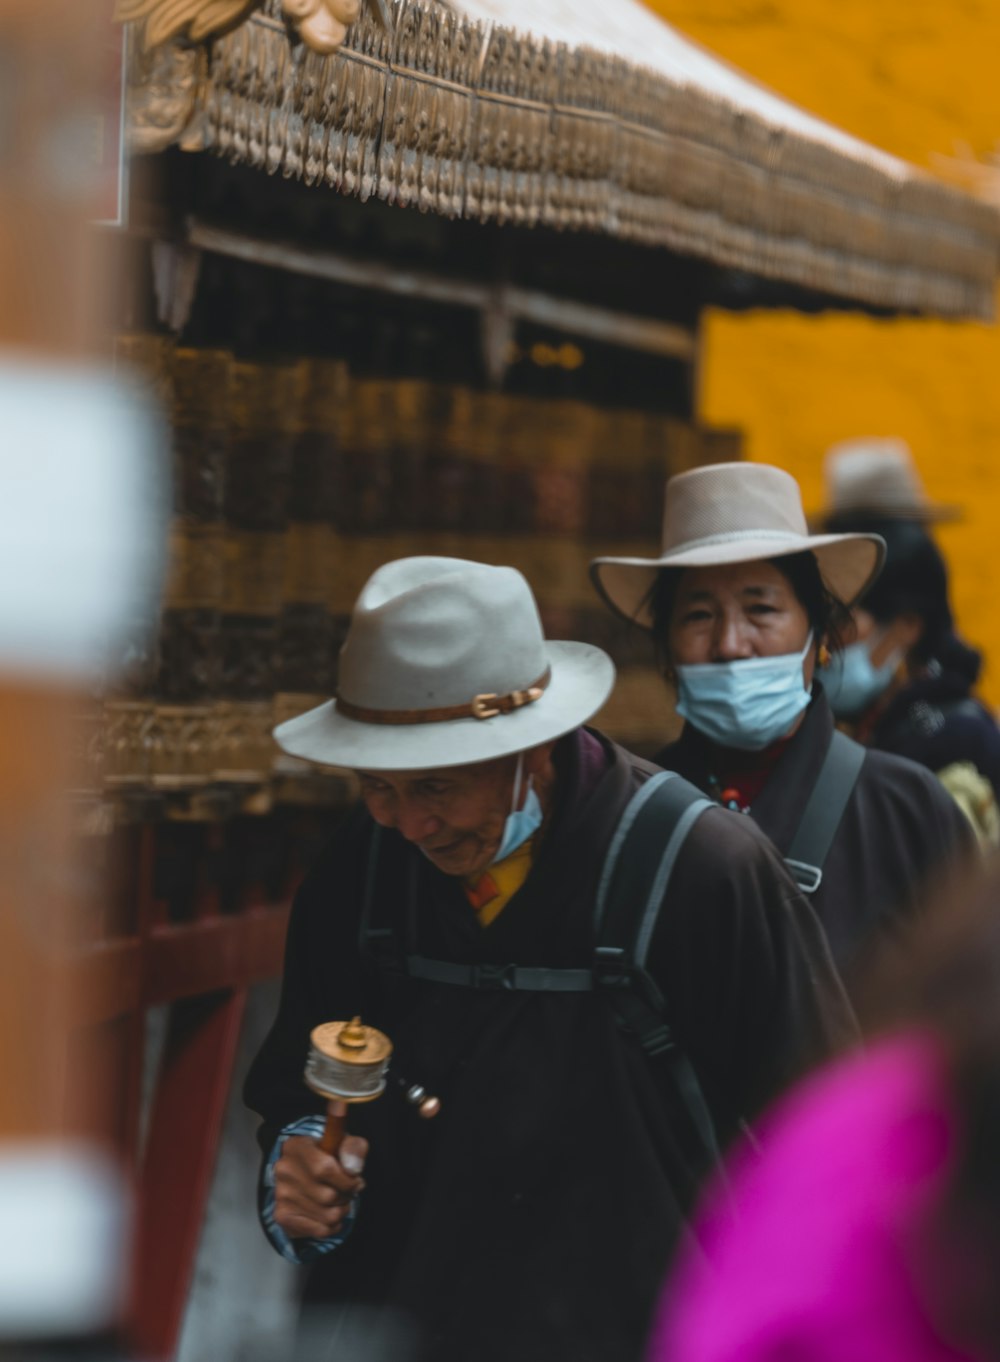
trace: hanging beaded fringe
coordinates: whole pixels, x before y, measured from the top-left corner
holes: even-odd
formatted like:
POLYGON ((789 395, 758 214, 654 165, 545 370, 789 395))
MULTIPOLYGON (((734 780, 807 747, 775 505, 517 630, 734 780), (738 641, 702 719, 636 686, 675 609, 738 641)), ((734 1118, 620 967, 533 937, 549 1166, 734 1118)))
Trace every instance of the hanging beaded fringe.
POLYGON ((882 167, 758 119, 717 96, 601 53, 478 23, 427 0, 394 0, 394 38, 365 10, 339 53, 330 58, 290 44, 277 0, 267 0, 262 10, 212 44, 209 70, 198 97, 207 146, 222 156, 366 198, 372 196, 450 216, 599 232, 710 258, 717 264, 780 277, 870 303, 950 314, 981 314, 991 309, 997 231, 991 210, 935 182, 894 178, 882 167), (857 248, 858 221, 867 224, 864 250, 857 248), (914 242, 928 243, 915 261, 914 242))

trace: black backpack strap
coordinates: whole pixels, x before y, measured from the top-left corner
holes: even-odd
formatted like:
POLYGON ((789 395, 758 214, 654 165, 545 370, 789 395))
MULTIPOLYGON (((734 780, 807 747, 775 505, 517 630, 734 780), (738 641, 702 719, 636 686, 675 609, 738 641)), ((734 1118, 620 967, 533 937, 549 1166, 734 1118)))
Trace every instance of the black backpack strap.
POLYGON ((380 899, 377 886, 382 828, 373 821, 364 881, 362 914, 359 926, 359 948, 362 959, 371 961, 378 969, 397 973, 402 969, 404 952, 397 938, 397 931, 385 910, 389 903, 389 896, 385 895, 380 899))
POLYGON ((866 755, 865 748, 835 729, 820 771, 784 860, 800 889, 807 894, 815 892, 822 882, 825 861, 858 779, 866 755))
POLYGON ((694 822, 712 803, 700 790, 674 772, 663 771, 650 778, 631 799, 622 814, 606 855, 595 902, 595 929, 599 958, 609 960, 618 958, 634 970, 643 971, 659 910, 678 856, 694 822))
POLYGON ((713 804, 701 791, 672 771, 654 775, 638 790, 623 813, 605 858, 595 906, 596 957, 594 978, 604 988, 621 1027, 634 1035, 647 1055, 666 1071, 689 1117, 701 1149, 711 1162, 721 1158, 714 1123, 694 1068, 677 1043, 666 1016, 666 999, 645 967, 652 936, 677 858, 696 819, 713 804))
POLYGON ((446 984, 483 990, 500 990, 536 992, 588 992, 594 989, 594 978, 592 969, 574 969, 487 963, 469 964, 437 960, 417 955, 408 955, 404 963, 408 976, 446 984))

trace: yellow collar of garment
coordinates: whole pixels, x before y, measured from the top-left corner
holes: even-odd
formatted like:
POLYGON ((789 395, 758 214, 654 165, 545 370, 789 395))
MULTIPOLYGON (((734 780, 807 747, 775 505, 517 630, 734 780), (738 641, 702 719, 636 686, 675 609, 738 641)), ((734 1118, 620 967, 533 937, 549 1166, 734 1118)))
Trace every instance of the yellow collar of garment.
POLYGON ((490 866, 488 870, 477 878, 463 880, 463 888, 480 924, 484 928, 493 922, 516 892, 521 888, 531 870, 533 847, 533 837, 519 847, 503 860, 490 866))

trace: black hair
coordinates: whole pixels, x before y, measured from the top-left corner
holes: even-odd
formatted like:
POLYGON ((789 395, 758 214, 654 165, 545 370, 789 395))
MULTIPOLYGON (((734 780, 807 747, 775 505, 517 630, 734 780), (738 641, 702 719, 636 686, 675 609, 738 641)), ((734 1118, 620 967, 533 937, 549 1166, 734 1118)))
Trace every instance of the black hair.
MULTIPOLYGON (((842 602, 830 592, 823 581, 815 555, 807 550, 798 553, 766 560, 781 572, 789 583, 797 599, 805 610, 816 642, 825 639, 832 652, 842 649, 844 636, 849 634, 852 628, 850 614, 842 602)), ((652 628, 658 653, 662 661, 668 661, 668 637, 678 587, 685 568, 662 568, 645 598, 652 617, 652 628)))
POLYGON ((963 675, 971 683, 975 681, 981 666, 981 655, 956 637, 949 599, 948 573, 944 560, 931 536, 923 525, 914 521, 857 513, 853 515, 842 514, 831 519, 828 527, 835 532, 875 532, 886 541, 886 561, 881 573, 859 602, 880 624, 888 624, 902 615, 914 612, 924 624, 923 634, 911 651, 912 660, 923 664, 934 658, 946 669, 963 675))

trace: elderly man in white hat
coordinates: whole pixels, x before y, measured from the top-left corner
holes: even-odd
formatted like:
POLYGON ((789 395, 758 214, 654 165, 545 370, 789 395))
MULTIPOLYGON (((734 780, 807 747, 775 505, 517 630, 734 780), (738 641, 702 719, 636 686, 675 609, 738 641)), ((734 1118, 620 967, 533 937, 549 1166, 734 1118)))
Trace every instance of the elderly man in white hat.
POLYGON ((827 931, 835 961, 848 978, 875 939, 898 931, 943 873, 972 853, 971 830, 955 803, 928 771, 901 757, 867 750, 834 730, 833 715, 816 672, 840 646, 840 630, 850 628, 849 607, 877 576, 884 552, 884 539, 870 532, 809 534, 796 481, 783 470, 763 464, 737 463, 708 466, 677 475, 667 482, 662 549, 655 558, 598 558, 591 568, 596 587, 613 610, 652 632, 685 724, 679 740, 664 748, 656 759, 724 805, 756 822, 785 857, 827 931))
POLYGON ((582 642, 546 642, 528 584, 513 569, 427 556, 389 563, 374 574, 360 594, 341 656, 337 698, 277 729, 278 742, 291 754, 357 771, 363 798, 297 896, 290 927, 280 1011, 246 1084, 247 1101, 264 1116, 264 1224, 274 1244, 292 1261, 316 1260, 316 1293, 381 1304, 404 1324, 420 1358, 615 1361, 639 1357, 652 1304, 716 1134, 723 1142, 791 1077, 801 1062, 851 1034, 854 1024, 815 918, 768 843, 751 822, 681 795, 681 817, 661 813, 664 776, 584 725, 609 696, 615 673, 606 654, 582 642), (338 1160, 318 1148, 322 1106, 300 1081, 312 1027, 356 1014, 390 1035, 399 1075, 442 1099, 436 1121, 418 1122, 397 1083, 377 1102, 351 1109, 352 1130, 338 1160), (599 902, 610 919, 640 915, 613 943, 594 915, 599 902), (639 872, 639 841, 655 871, 639 872))

